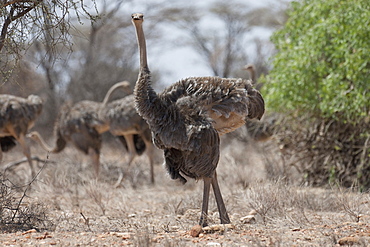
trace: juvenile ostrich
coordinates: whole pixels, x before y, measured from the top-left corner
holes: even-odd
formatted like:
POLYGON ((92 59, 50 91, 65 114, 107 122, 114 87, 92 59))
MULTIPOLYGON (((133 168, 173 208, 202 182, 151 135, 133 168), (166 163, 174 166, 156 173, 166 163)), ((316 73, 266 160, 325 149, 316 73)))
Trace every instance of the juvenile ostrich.
POLYGON ((255 66, 252 64, 248 64, 242 69, 246 70, 247 70, 247 71, 250 75, 250 79, 251 79, 253 84, 257 83, 256 82, 256 75, 255 66))
POLYGON ((217 180, 216 169, 219 159, 220 135, 230 132, 245 124, 245 119, 261 118, 264 113, 264 100, 258 91, 254 89, 249 81, 241 79, 228 79, 216 77, 192 77, 181 80, 170 86, 158 95, 151 86, 150 73, 147 63, 146 44, 142 26, 143 20, 143 14, 137 13, 132 15, 132 21, 136 30, 137 39, 140 56, 140 69, 134 92, 137 111, 148 123, 152 133, 154 144, 159 148, 164 150, 165 165, 172 179, 180 179, 183 183, 187 182, 184 176, 196 179, 202 179, 204 183, 203 200, 200 221, 200 225, 204 226, 208 225, 207 218, 209 195, 211 184, 214 192, 220 217, 221 223, 226 224, 230 222, 217 180))
MULTIPOLYGON (((143 147, 148 157, 150 166, 150 175, 151 183, 155 184, 154 173, 154 167, 153 163, 154 147, 151 138, 151 133, 148 125, 144 119, 140 116, 138 114, 135 108, 134 95, 132 94, 123 98, 113 101, 108 104, 105 101, 101 110, 101 119, 109 125, 109 130, 112 135, 122 137, 121 141, 125 140, 124 145, 126 142, 129 155, 128 167, 130 166, 135 156, 144 150, 138 150, 138 143, 143 140, 143 147)), ((117 181, 117 185, 122 181, 117 181)))
POLYGON ((253 64, 249 64, 247 65, 243 67, 245 68, 242 68, 248 72, 250 76, 250 80, 252 81, 252 85, 258 90, 262 89, 263 83, 257 82, 257 75, 255 66, 253 64))
POLYGON ((30 149, 25 139, 25 136, 29 129, 32 128, 38 116, 41 114, 43 103, 40 97, 35 95, 30 95, 27 99, 5 94, 1 94, 0 97, 0 161, 1 163, 3 153, 8 151, 16 145, 16 140, 21 145, 23 153, 26 157, 30 166, 32 177, 35 177, 35 171, 33 167, 31 156, 30 149))
MULTIPOLYGON (((262 142, 268 140, 273 135, 274 131, 274 127, 277 120, 277 116, 273 115, 268 116, 266 117, 266 114, 263 121, 246 121, 246 127, 249 135, 252 140, 262 142)), ((247 71, 249 74, 253 84, 257 90, 261 89, 263 85, 263 83, 257 82, 256 67, 252 64, 247 64, 243 69, 247 71)))
MULTIPOLYGON (((55 122, 54 129, 55 143, 54 148, 47 144, 38 132, 30 132, 27 136, 38 142, 42 147, 45 150, 52 153, 60 153, 66 146, 67 142, 72 143, 77 149, 90 156, 94 167, 96 177, 98 177, 100 172, 100 152, 102 144, 102 138, 101 134, 109 130, 109 125, 100 118, 99 113, 103 103, 85 100, 77 103, 72 106, 67 104, 62 107, 55 122)), ((127 92, 129 89, 129 84, 120 82, 115 84, 107 93, 103 102, 107 102, 110 96, 109 92, 118 87, 123 87, 127 92)))

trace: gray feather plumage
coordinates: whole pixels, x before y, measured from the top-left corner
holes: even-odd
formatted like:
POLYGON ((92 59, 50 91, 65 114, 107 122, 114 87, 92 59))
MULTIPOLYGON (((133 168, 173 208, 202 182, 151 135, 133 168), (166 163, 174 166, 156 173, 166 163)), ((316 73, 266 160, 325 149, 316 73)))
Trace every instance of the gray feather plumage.
POLYGON ((198 179, 204 177, 210 177, 216 168, 219 156, 219 136, 232 131, 244 124, 246 119, 261 118, 264 112, 264 102, 260 93, 253 88, 250 81, 241 79, 227 79, 216 77, 192 77, 181 80, 165 89, 162 93, 153 96, 151 91, 143 93, 147 95, 151 94, 149 101, 137 91, 136 104, 138 112, 148 123, 152 131, 155 145, 159 148, 164 149, 167 168, 173 178, 179 178, 183 181, 187 181, 179 173, 198 179), (236 119, 233 123, 230 118, 236 119))

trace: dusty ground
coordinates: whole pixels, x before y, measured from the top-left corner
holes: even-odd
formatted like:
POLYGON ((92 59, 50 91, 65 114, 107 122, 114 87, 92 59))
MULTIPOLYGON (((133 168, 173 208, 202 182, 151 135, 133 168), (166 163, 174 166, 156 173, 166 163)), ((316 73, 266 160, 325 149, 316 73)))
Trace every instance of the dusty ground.
MULTIPOLYGON (((256 150, 241 142, 225 142, 218 171, 220 185, 231 220, 233 225, 203 232, 197 237, 191 237, 190 231, 197 223, 199 218, 202 192, 202 182, 190 181, 184 186, 168 178, 161 164, 161 153, 159 152, 155 169, 156 185, 150 186, 147 160, 146 156, 138 157, 131 168, 125 167, 125 153, 120 151, 120 147, 104 146, 101 159, 103 166, 100 180, 96 181, 88 163, 88 158, 79 153, 72 148, 68 148, 60 154, 49 155, 34 147, 33 153, 43 159, 47 159, 48 163, 39 162, 38 167, 44 167, 21 203, 21 207, 30 209, 32 214, 33 205, 39 205, 45 214, 44 219, 28 229, 18 229, 13 232, 4 230, 0 233, 0 243, 4 246, 185 246, 345 246, 353 244, 367 247, 370 243, 370 220, 369 195, 336 189, 310 188, 302 187, 281 181, 272 182, 272 178, 287 175, 286 170, 280 168, 278 155, 262 144, 256 150), (120 187, 113 188, 121 168, 124 173, 124 179, 120 187), (249 223, 244 217, 252 214, 256 213, 249 223)), ((4 176, 14 184, 22 185, 27 178, 28 167, 26 162, 7 172, 4 176)), ((211 193, 210 212, 211 226, 219 224, 217 209, 211 193)), ((3 164, 22 158, 19 148, 5 154, 3 164)), ((27 187, 13 188, 17 203, 27 187)))

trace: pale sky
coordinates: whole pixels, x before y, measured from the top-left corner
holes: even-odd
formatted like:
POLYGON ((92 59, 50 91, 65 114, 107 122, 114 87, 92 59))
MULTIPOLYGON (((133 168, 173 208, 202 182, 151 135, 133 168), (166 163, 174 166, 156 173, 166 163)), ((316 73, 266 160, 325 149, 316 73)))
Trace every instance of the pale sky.
MULTIPOLYGON (((168 42, 168 46, 161 44, 161 51, 159 48, 148 45, 148 63, 152 72, 156 71, 161 73, 162 77, 161 83, 165 85, 171 84, 183 78, 194 76, 201 76, 212 75, 211 71, 204 63, 196 52, 189 47, 174 47, 173 43, 176 38, 181 35, 180 31, 174 29, 166 31, 169 33, 168 37, 162 42, 168 42), (168 47, 168 50, 164 50, 163 47, 168 47)), ((169 3, 165 0, 135 0, 129 3, 124 3, 125 10, 131 13, 140 12, 145 14, 147 5, 155 3, 164 4, 169 3)), ((267 41, 272 32, 261 28, 256 28, 251 31, 250 41, 245 48, 250 51, 249 57, 253 58, 254 54, 254 46, 253 39, 258 36, 260 38, 267 41)), ((170 3, 186 3, 186 5, 195 5, 201 8, 207 7, 217 0, 205 0, 201 1, 195 0, 175 0, 170 3)), ((260 7, 264 5, 270 5, 277 2, 276 0, 235 0, 246 4, 249 6, 253 6, 260 7)), ((146 22, 150 21, 150 16, 147 15, 146 22)), ((145 21, 144 23, 144 32, 145 30, 145 21)))

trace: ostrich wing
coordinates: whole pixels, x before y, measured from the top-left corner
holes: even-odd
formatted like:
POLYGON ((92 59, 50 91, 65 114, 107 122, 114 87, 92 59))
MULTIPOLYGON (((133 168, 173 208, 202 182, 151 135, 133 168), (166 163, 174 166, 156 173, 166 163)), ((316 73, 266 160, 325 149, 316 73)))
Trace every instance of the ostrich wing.
MULTIPOLYGON (((213 175, 218 163, 219 157, 219 136, 217 132, 211 124, 203 124, 199 125, 188 125, 187 138, 187 142, 178 148, 166 147, 164 151, 166 168, 172 179, 180 179, 184 184, 186 180, 180 173, 192 178, 198 179, 206 177, 210 177, 213 175)), ((176 133, 172 135, 176 138, 176 133)), ((158 142, 158 139, 154 140, 158 142)))
POLYGON ((241 79, 212 77, 190 77, 182 80, 165 89, 161 96, 163 100, 169 104, 176 104, 178 109, 185 115, 192 114, 196 112, 207 115, 211 120, 214 127, 220 135, 231 132, 245 124, 245 118, 261 118, 264 112, 264 103, 262 97, 257 90, 254 89, 249 81, 241 79))
POLYGON ((110 132, 114 135, 120 135, 123 133, 130 134, 135 134, 142 131, 142 126, 147 126, 147 125, 144 119, 138 115, 135 108, 134 95, 130 95, 123 98, 113 101, 106 106, 104 110, 103 118, 110 126, 110 132))

